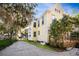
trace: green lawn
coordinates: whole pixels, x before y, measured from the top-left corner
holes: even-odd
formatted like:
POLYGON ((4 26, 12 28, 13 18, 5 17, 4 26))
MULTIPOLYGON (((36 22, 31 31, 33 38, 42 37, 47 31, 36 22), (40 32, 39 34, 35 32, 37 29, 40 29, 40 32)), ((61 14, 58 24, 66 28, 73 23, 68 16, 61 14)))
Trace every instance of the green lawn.
POLYGON ((1 50, 14 43, 16 40, 0 40, 0 50, 1 50))
POLYGON ((39 48, 42 48, 46 50, 53 51, 51 50, 56 51, 63 51, 63 49, 57 48, 51 46, 46 44, 47 45, 42 45, 38 42, 27 40, 23 40, 23 41, 33 45, 39 48))

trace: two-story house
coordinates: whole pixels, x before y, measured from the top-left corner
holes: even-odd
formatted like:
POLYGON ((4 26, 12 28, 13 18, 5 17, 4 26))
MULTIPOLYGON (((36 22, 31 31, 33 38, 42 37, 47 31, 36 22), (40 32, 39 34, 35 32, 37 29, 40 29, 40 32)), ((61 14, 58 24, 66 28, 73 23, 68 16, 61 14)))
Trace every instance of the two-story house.
POLYGON ((41 17, 36 20, 33 20, 29 26, 28 31, 28 39, 30 40, 34 40, 46 43, 50 42, 49 41, 49 36, 50 24, 54 21, 52 20, 57 19, 58 20, 62 18, 64 13, 63 14, 63 10, 60 4, 56 4, 50 8, 44 12, 44 13, 41 17))

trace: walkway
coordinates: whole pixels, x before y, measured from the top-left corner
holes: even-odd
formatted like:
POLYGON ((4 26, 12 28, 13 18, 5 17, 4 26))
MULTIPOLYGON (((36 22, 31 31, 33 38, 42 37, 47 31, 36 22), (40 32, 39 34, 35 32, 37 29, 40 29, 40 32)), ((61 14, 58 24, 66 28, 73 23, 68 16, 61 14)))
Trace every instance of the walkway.
POLYGON ((50 51, 39 48, 35 46, 22 41, 17 41, 19 42, 16 42, 12 45, 8 47, 1 51, 0 52, 0 56, 75 56, 78 49, 74 48, 73 50, 69 51, 60 52, 50 51))

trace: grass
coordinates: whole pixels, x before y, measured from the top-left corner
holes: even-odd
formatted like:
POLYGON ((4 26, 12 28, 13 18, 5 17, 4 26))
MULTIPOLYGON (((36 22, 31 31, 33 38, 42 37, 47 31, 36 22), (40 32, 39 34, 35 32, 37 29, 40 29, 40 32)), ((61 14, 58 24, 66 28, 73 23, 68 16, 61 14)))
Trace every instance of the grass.
POLYGON ((0 50, 1 50, 14 43, 16 40, 0 40, 0 50))
POLYGON ((32 41, 25 39, 27 40, 23 40, 23 41, 33 45, 39 48, 42 48, 46 50, 53 51, 64 51, 62 49, 53 47, 49 45, 45 44, 47 45, 42 45, 38 42, 32 41))

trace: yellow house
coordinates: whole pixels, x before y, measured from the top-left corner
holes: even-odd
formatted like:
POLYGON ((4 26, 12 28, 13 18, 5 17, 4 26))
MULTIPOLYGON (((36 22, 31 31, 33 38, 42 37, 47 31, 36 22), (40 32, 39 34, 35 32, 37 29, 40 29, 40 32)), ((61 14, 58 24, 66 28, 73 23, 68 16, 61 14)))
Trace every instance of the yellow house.
POLYGON ((44 13, 41 17, 36 20, 33 20, 29 26, 28 33, 28 39, 30 40, 34 40, 46 43, 50 42, 49 41, 49 36, 50 24, 54 21, 52 20, 57 19, 58 20, 62 18, 64 13, 63 14, 63 10, 60 5, 61 4, 56 4, 50 8, 44 12, 44 13))

